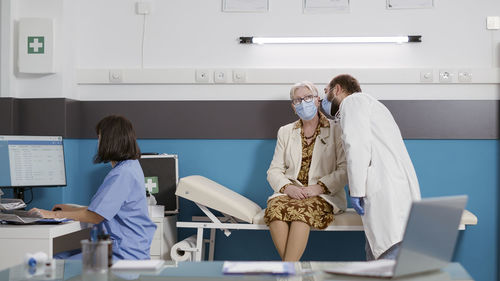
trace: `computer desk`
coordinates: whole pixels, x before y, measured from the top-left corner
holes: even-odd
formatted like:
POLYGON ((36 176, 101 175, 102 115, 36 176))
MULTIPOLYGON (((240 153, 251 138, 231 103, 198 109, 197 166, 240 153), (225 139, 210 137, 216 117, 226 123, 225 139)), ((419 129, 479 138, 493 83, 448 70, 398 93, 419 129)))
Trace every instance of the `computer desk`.
POLYGON ((254 274, 252 275, 224 275, 222 272, 223 261, 201 262, 175 262, 169 261, 165 262, 165 266, 157 271, 149 272, 142 272, 124 271, 118 272, 111 270, 110 272, 102 274, 86 274, 82 275, 82 266, 81 261, 71 260, 57 260, 55 263, 55 268, 51 270, 49 275, 45 271, 29 273, 27 267, 22 265, 14 266, 4 270, 0 270, 0 280, 40 280, 45 276, 51 276, 43 280, 69 280, 73 281, 98 280, 114 281, 135 280, 177 280, 192 281, 249 280, 261 281, 265 280, 286 281, 358 281, 376 281, 387 280, 410 281, 440 281, 447 280, 474 281, 459 263, 451 263, 441 270, 433 272, 414 275, 392 279, 383 279, 365 278, 327 274, 323 272, 323 268, 329 268, 342 265, 336 262, 295 262, 296 274, 287 276, 254 274))
POLYGON ((75 221, 72 221, 59 224, 7 225, 0 225, 0 270, 22 263, 26 253, 33 253, 41 251, 52 257, 54 253, 73 249, 80 248, 80 241, 89 237, 90 229, 90 224, 75 221))

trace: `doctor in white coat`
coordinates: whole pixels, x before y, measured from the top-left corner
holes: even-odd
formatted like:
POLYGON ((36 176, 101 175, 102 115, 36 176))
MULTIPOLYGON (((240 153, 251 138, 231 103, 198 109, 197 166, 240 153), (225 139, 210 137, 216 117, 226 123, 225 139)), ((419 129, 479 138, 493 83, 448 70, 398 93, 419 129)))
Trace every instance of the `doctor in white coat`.
POLYGON ((357 212, 361 215, 367 240, 366 247, 367 260, 380 259, 395 259, 404 234, 404 230, 412 201, 420 199, 420 190, 416 174, 399 129, 392 115, 384 105, 368 94, 362 93, 358 81, 350 75, 344 74, 333 78, 325 90, 327 98, 322 101, 322 107, 329 114, 339 119, 342 132, 342 137, 347 163, 348 181, 351 203, 357 212))

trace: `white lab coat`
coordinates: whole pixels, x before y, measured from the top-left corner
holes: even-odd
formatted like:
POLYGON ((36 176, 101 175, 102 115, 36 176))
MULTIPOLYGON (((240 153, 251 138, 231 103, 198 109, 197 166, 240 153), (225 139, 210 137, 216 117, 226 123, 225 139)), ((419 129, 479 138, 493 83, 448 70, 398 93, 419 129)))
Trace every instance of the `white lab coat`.
POLYGON ((346 156, 350 196, 356 197, 364 197, 365 214, 362 218, 366 236, 371 247, 373 255, 377 258, 394 244, 401 241, 412 201, 420 199, 420 189, 415 171, 403 141, 399 128, 389 110, 381 103, 366 93, 355 93, 342 100, 339 114, 342 131, 342 138, 346 156))

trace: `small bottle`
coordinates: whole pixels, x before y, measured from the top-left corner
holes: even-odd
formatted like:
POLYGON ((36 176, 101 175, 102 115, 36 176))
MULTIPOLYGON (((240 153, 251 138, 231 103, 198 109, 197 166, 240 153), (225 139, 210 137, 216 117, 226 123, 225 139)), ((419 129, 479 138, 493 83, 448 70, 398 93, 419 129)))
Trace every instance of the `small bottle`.
POLYGON ((37 252, 33 254, 31 253, 27 253, 25 256, 25 262, 28 266, 33 267, 37 267, 35 266, 43 264, 47 261, 48 257, 46 253, 42 252, 37 252))

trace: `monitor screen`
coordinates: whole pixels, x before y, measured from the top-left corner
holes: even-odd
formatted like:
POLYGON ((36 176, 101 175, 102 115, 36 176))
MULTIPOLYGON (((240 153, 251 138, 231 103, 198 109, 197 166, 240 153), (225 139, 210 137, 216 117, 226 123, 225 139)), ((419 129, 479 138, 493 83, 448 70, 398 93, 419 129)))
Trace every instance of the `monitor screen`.
POLYGON ((25 187, 48 186, 66 186, 65 162, 64 157, 63 140, 61 136, 26 136, 0 135, 0 187, 25 187))

